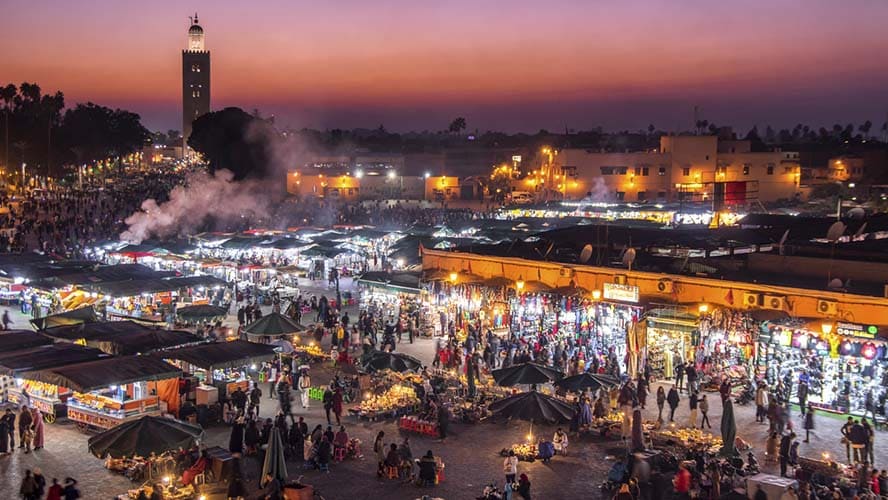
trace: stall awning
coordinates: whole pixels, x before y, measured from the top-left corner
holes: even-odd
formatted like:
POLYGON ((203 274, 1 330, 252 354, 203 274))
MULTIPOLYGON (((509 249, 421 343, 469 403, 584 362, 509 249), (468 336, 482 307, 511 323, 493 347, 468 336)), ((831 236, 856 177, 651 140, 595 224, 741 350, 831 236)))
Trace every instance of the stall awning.
POLYGON ((206 370, 241 367, 245 365, 267 361, 272 359, 276 356, 274 346, 239 340, 229 342, 222 342, 203 344, 164 351, 154 355, 165 359, 180 360, 206 370))
POLYGON ((127 355, 143 353, 201 342, 200 338, 186 331, 154 329, 132 321, 115 321, 57 327, 44 330, 43 334, 56 339, 72 342, 84 339, 88 346, 97 348, 109 354, 116 355, 127 355))
POLYGON ((64 387, 81 392, 86 392, 103 388, 113 385, 121 385, 141 381, 160 380, 178 377, 183 373, 178 368, 158 358, 150 356, 124 356, 122 357, 111 357, 94 361, 75 364, 62 367, 49 368, 23 372, 19 374, 20 378, 42 382, 64 387))
POLYGON ((97 349, 76 344, 58 343, 24 349, 0 354, 0 374, 12 376, 20 372, 55 367, 65 366, 105 358, 109 355, 97 349))
POLYGON ((187 331, 165 330, 150 330, 132 334, 117 334, 106 337, 87 340, 87 346, 95 347, 109 354, 118 355, 146 354, 155 351, 199 343, 203 340, 187 331))
POLYGON ((365 285, 387 288, 391 288, 397 291, 416 293, 420 292, 420 273, 398 273, 376 272, 367 272, 360 276, 357 281, 365 285))
POLYGON ((30 330, 13 330, 0 333, 0 353, 4 353, 43 345, 51 344, 53 341, 49 338, 30 330))
POLYGON ((249 336, 260 336, 277 337, 285 335, 289 335, 303 331, 305 327, 297 323, 288 317, 278 313, 272 312, 247 326, 244 331, 249 336))
POLYGON ((227 285, 225 281, 211 276, 191 276, 189 277, 180 277, 157 279, 130 280, 99 283, 92 285, 82 285, 84 289, 113 297, 131 297, 147 293, 154 293, 175 291, 188 288, 211 287, 223 287, 227 285))
POLYGON ((31 322, 38 330, 59 326, 74 325, 86 323, 93 323, 98 322, 98 318, 92 306, 87 306, 62 313, 48 316, 42 318, 32 319, 31 322))

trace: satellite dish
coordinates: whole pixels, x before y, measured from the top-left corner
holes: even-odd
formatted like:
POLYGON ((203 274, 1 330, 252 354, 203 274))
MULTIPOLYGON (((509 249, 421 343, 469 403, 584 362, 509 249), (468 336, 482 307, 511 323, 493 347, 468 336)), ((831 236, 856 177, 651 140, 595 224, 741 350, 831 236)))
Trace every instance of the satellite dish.
POLYGON ((837 242, 840 237, 844 234, 846 227, 844 223, 839 220, 831 225, 827 232, 826 236, 827 240, 833 243, 837 242))
POLYGON ((579 257, 578 262, 582 264, 588 263, 592 256, 593 252, 593 248, 591 244, 587 244, 583 247, 579 257))
POLYGON ((636 257, 636 250, 633 248, 628 248, 624 253, 622 259, 622 263, 628 267, 631 271, 632 264, 636 257))
POLYGON ((828 286, 829 289, 840 289, 844 288, 844 284, 842 280, 839 278, 833 278, 833 279, 829 281, 828 286))
POLYGON ((854 207, 848 211, 848 217, 856 219, 860 219, 865 217, 866 214, 864 209, 861 207, 854 207))

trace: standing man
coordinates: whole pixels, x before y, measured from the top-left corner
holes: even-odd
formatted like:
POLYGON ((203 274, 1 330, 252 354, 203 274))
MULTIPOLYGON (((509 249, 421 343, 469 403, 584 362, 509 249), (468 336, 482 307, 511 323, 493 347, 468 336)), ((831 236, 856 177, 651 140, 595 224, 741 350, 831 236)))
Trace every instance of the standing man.
POLYGON ((696 427, 696 423, 699 403, 698 395, 696 391, 691 393, 689 400, 689 411, 690 409, 689 422, 688 427, 692 429, 696 427))
POLYGON ((15 446, 15 425, 16 417, 14 413, 8 408, 7 408, 2 418, 5 422, 8 435, 9 443, 9 449, 10 451, 14 450, 15 446))
POLYGON ((254 383, 253 388, 249 394, 249 414, 253 414, 254 410, 257 418, 259 414, 259 407, 261 402, 262 392, 259 387, 258 383, 254 383))
POLYGON ((28 407, 22 407, 18 419, 18 424, 20 443, 19 448, 25 447, 25 434, 30 431, 33 421, 32 415, 28 407))
POLYGON ((683 383, 685 374, 685 366, 683 361, 679 361, 675 366, 675 386, 678 391, 682 391, 683 387, 683 383))
POLYGON ((757 387, 755 395, 756 411, 756 423, 764 423, 767 414, 768 398, 768 394, 764 384, 764 382, 757 387))
POLYGON ((846 449, 846 458, 848 463, 851 464, 852 463, 851 456, 851 430, 854 425, 854 421, 852 417, 848 416, 846 423, 841 428, 842 441, 845 445, 846 449))
POLYGON ((670 390, 667 397, 667 401, 670 407, 670 422, 674 422, 674 416, 675 412, 678 407, 680 399, 678 391, 674 385, 670 390))
POLYGON ((297 383, 300 392, 302 407, 304 409, 309 409, 309 390, 311 386, 311 380, 307 369, 302 371, 297 383))
POLYGON ((798 385, 798 398, 801 409, 801 413, 804 417, 807 409, 807 399, 809 390, 808 382, 809 378, 806 372, 802 372, 798 385))
POLYGON ((789 461, 790 450, 793 439, 797 436, 791 432, 788 434, 784 435, 781 439, 779 451, 779 460, 781 477, 786 477, 786 474, 789 461))
POLYGON ((689 361, 686 365, 685 371, 686 373, 688 394, 693 393, 698 391, 697 382, 697 371, 692 361, 689 361))

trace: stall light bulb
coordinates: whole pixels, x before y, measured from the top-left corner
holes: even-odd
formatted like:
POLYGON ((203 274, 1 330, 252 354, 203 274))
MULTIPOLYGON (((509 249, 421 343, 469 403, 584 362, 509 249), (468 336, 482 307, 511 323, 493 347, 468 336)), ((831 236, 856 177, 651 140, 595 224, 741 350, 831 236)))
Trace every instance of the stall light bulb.
POLYGON ((170 482, 170 478, 169 476, 165 476, 163 477, 163 481, 165 484, 169 484, 170 482))
POLYGON ((257 367, 256 364, 251 364, 250 369, 252 370, 256 370, 257 367))
POLYGON ((533 437, 532 434, 527 434, 526 438, 528 442, 531 442, 533 437))

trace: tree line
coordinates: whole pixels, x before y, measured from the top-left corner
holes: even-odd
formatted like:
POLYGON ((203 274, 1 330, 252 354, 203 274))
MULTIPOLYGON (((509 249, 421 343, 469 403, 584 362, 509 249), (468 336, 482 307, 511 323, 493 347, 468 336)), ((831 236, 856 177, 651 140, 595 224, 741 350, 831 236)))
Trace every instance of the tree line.
POLYGON ((28 171, 36 174, 58 176, 64 174, 62 166, 84 164, 109 157, 122 156, 139 150, 149 138, 149 132, 142 124, 139 114, 119 109, 113 109, 89 102, 66 109, 64 93, 44 94, 37 83, 25 82, 17 86, 13 84, 0 86, 0 101, 2 108, 0 119, 0 158, 9 169, 15 170, 23 163, 28 164, 28 171))

